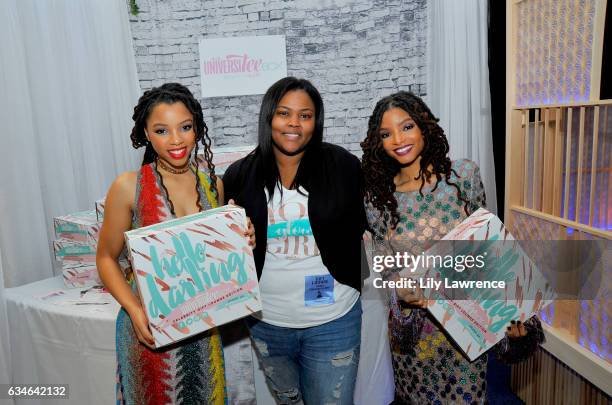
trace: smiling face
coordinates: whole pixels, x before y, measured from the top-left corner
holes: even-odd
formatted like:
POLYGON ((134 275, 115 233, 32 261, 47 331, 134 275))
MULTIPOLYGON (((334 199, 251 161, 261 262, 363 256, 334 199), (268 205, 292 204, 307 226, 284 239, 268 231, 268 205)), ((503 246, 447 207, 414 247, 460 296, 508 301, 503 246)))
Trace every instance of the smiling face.
POLYGON ((158 104, 153 108, 146 121, 146 125, 145 132, 159 158, 168 164, 176 168, 181 168, 188 164, 189 158, 192 151, 195 146, 196 135, 193 125, 193 116, 182 102, 176 102, 171 104, 163 103, 158 104))
POLYGON ((403 166, 410 165, 416 161, 417 163, 425 146, 424 136, 419 128, 407 112, 400 108, 395 107, 386 111, 383 115, 380 126, 379 133, 382 140, 382 145, 385 152, 403 166))
POLYGON ((302 153, 312 138, 315 126, 315 107, 313 102, 309 95, 303 90, 293 90, 286 93, 280 100, 273 115, 271 123, 271 131, 274 150, 288 156, 295 156, 302 153))

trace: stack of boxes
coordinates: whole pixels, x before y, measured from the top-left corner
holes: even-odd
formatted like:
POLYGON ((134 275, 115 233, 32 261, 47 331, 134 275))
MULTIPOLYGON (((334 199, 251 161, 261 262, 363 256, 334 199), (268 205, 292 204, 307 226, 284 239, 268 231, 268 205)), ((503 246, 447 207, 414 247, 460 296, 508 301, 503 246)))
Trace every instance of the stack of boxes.
MULTIPOLYGON (((104 198, 95 202, 95 210, 80 212, 54 218, 54 226, 56 239, 53 243, 55 258, 61 267, 65 286, 69 288, 82 288, 101 284, 96 265, 96 252, 98 239, 103 219, 104 207, 104 198)), ((124 252, 119 259, 120 266, 124 271, 130 266, 124 252)))
POLYGON ((96 267, 96 249, 101 223, 97 219, 95 211, 90 210, 53 218, 56 239, 53 243, 55 258, 61 265, 65 287, 77 288, 101 284, 96 267))

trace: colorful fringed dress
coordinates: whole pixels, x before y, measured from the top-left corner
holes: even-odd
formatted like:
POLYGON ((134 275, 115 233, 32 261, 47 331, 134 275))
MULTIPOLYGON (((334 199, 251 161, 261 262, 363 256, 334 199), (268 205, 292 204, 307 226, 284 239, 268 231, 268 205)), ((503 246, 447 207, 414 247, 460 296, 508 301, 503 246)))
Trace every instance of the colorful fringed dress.
MULTIPOLYGON (((227 403, 226 396, 223 355, 221 340, 216 328, 212 331, 178 343, 172 346, 152 351, 139 342, 127 312, 122 308, 119 313, 116 324, 117 378, 117 404, 140 405, 184 404, 219 405, 227 403)), ((168 198, 154 163, 143 165, 138 174, 136 194, 136 208, 133 216, 132 227, 136 228, 150 225, 173 218, 168 198)), ((200 199, 203 209, 215 208, 217 204, 214 194, 210 191, 210 179, 207 174, 200 171, 200 199)), ((128 281, 136 294, 136 287, 133 278, 128 275, 128 281)))
MULTIPOLYGON (((471 363, 458 349, 426 309, 401 310, 396 296, 392 293, 389 328, 395 384, 396 404, 486 404, 486 381, 487 357, 486 353, 471 363)), ((403 246, 408 251, 414 249, 411 254, 419 255, 424 242, 439 240, 467 217, 464 207, 465 203, 457 198, 457 189, 442 180, 435 186, 425 185, 422 191, 395 192, 400 218, 398 225, 393 231, 388 231, 383 224, 377 211, 371 206, 367 207, 368 219, 374 231, 379 235, 389 239, 394 246, 403 246)), ((469 160, 452 161, 452 173, 450 181, 458 186, 468 204, 468 214, 486 205, 485 194, 477 165, 469 160)), ((543 339, 541 327, 535 316, 525 323, 528 334, 525 338, 505 339, 493 349, 503 361, 509 363, 523 359, 532 352, 543 339)))

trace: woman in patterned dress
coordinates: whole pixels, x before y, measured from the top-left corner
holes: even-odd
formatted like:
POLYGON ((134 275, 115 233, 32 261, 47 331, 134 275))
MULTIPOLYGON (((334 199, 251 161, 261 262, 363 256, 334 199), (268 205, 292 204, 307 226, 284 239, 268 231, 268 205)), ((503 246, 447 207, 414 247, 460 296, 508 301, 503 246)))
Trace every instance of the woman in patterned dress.
MULTIPOLYGON (((97 264, 102 282, 122 306, 116 324, 117 370, 117 404, 227 404, 222 348, 219 335, 216 329, 165 348, 153 349, 153 338, 130 271, 126 275, 121 271, 117 260, 124 248, 124 231, 191 214, 215 207, 223 201, 223 183, 215 176, 210 143, 200 104, 186 87, 176 83, 169 83, 145 92, 134 109, 133 119, 135 123, 130 137, 134 148, 145 146, 144 162, 138 171, 124 173, 117 177, 107 194, 104 220, 97 249, 97 264), (199 141, 203 143, 205 166, 196 159, 199 141)), ((253 243, 254 233, 251 227, 249 234, 253 243)))
MULTIPOLYGON (((485 194, 478 167, 474 162, 465 159, 453 161, 448 158, 449 146, 438 120, 420 98, 408 92, 399 92, 379 100, 370 118, 367 137, 362 143, 363 153, 362 166, 364 170, 368 219, 375 239, 393 251, 400 245, 412 254, 419 255, 429 241, 440 239, 479 207, 485 207, 485 194)), ((471 362, 464 357, 425 308, 425 303, 418 290, 399 289, 391 291, 390 334, 397 403, 406 404, 461 404, 486 403, 486 354, 471 362)), ((512 321, 508 328, 507 337, 494 348, 500 357, 507 362, 518 361, 527 357, 543 339, 539 321, 534 317, 524 323, 512 321)), ((391 273, 383 276, 394 278, 398 275, 391 273)))

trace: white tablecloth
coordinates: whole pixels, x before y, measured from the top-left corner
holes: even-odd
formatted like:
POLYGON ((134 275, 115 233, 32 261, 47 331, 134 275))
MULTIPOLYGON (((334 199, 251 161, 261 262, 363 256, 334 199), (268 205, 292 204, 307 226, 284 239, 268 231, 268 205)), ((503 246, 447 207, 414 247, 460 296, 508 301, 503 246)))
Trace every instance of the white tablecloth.
MULTIPOLYGON (((47 399, 43 401, 21 400, 16 404, 105 404, 113 404, 115 400, 115 320, 120 306, 113 300, 111 304, 99 305, 60 305, 63 300, 79 300, 81 289, 64 289, 61 277, 55 277, 23 286, 5 290, 9 318, 12 355, 12 372, 14 384, 69 384, 69 401, 47 399), (61 290, 61 296, 44 299, 40 298, 61 290)), ((264 376, 260 369, 256 367, 254 376, 257 398, 259 405, 266 405, 274 403, 266 386, 264 376)), ((244 358, 244 350, 236 350, 236 354, 244 358)))
MULTIPOLYGON (((115 320, 120 307, 114 300, 104 305, 61 305, 61 301, 79 301, 82 289, 65 289, 61 277, 55 277, 23 286, 5 290, 9 318, 12 355, 12 375, 14 384, 69 384, 69 400, 52 399, 15 401, 18 404, 89 404, 113 404, 115 400, 115 320), (54 292, 61 292, 60 296, 43 298, 54 292)), ((367 405, 389 404, 393 395, 393 376, 391 368, 386 326, 387 313, 381 291, 373 289, 367 280, 362 299, 364 310, 360 366, 355 395, 355 403, 367 405)), ((265 383, 263 372, 255 361, 254 380, 258 405, 270 405, 275 403, 265 383)), ((236 363, 227 358, 228 354, 244 361, 245 349, 237 345, 233 354, 226 350, 226 361, 236 363)), ((253 403, 247 400, 234 403, 253 403)))
POLYGON ((60 306, 52 303, 54 299, 78 299, 81 289, 64 290, 61 276, 22 286, 5 290, 10 328, 13 384, 69 384, 69 393, 70 401, 47 399, 43 401, 21 400, 16 403, 73 404, 110 404, 114 402, 115 377, 115 320, 120 306, 115 302, 105 305, 60 306), (45 300, 38 298, 54 291, 63 291, 63 295, 45 300))

